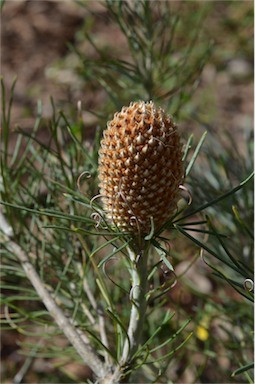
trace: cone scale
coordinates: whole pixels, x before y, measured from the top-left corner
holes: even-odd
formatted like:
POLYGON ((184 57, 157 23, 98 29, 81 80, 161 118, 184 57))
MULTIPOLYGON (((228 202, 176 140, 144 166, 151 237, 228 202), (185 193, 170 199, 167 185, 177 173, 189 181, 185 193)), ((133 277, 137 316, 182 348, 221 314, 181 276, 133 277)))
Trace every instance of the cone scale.
POLYGON ((156 108, 153 102, 139 102, 131 103, 128 107, 123 107, 120 112, 115 114, 113 120, 108 123, 103 135, 99 152, 99 186, 104 209, 108 221, 120 229, 131 233, 145 235, 151 232, 152 221, 156 231, 176 212, 179 195, 179 187, 183 178, 182 147, 176 125, 170 116, 165 113, 161 108, 156 108))

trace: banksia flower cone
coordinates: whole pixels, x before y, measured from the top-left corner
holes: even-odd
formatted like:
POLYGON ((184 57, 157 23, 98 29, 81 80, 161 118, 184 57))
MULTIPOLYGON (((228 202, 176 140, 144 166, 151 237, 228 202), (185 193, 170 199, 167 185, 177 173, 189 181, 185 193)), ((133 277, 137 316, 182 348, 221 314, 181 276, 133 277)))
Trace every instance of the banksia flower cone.
POLYGON ((176 210, 179 197, 179 186, 183 177, 182 148, 176 126, 170 116, 166 115, 161 108, 156 108, 153 102, 141 102, 132 103, 127 107, 123 107, 121 112, 115 114, 113 120, 108 123, 101 142, 101 148, 99 152, 99 166, 100 192, 108 221, 116 225, 120 229, 135 234, 149 234, 153 224, 156 231, 166 222, 176 210))

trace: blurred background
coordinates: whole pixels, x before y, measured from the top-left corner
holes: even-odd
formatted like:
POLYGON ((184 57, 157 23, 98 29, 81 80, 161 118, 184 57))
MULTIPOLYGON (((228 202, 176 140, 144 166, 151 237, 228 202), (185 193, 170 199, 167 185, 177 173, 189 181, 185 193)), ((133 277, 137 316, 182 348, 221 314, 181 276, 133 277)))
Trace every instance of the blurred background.
MULTIPOLYGON (((164 47, 158 53, 159 67, 155 64, 152 71, 154 83, 140 88, 133 71, 129 78, 127 68, 115 61, 134 62, 136 57, 140 66, 141 49, 128 41, 105 1, 3 1, 2 14, 2 42, 1 69, 8 98, 15 77, 17 77, 12 108, 10 130, 10 147, 14 148, 17 138, 17 127, 28 133, 33 130, 39 99, 43 105, 42 121, 36 135, 41 142, 47 144, 49 140, 47 125, 52 115, 52 98, 57 109, 62 109, 73 121, 80 120, 84 142, 92 145, 97 127, 102 130, 107 122, 120 107, 136 99, 153 99, 175 117, 185 140, 193 133, 196 144, 204 131, 208 130, 208 138, 191 176, 187 181, 187 186, 192 192, 195 208, 244 180, 253 168, 252 148, 253 142, 253 1, 152 1, 155 8, 155 19, 147 21, 156 27, 168 24, 162 17, 165 2, 170 6, 171 21, 165 35, 172 28, 176 28, 173 41, 169 43, 169 53, 164 47), (164 54, 171 62, 172 68, 182 60, 179 72, 173 72, 172 77, 163 76, 164 54), (174 82, 179 78, 182 86, 180 91, 174 82), (187 69, 188 77, 182 77, 187 69)), ((239 383, 254 382, 245 375, 230 377, 233 371, 253 359, 253 318, 252 309, 234 288, 212 275, 212 270, 200 259, 196 248, 182 239, 174 243, 175 270, 180 279, 177 285, 169 294, 170 308, 175 310, 180 318, 193 317, 192 329, 196 334, 187 348, 173 362, 169 371, 170 383, 239 383)), ((77 361, 67 361, 49 354, 30 359, 24 374, 17 375, 28 360, 25 345, 30 345, 35 338, 16 330, 1 330, 2 383, 43 383, 84 382, 90 373, 77 361)), ((232 211, 233 203, 251 231, 252 225, 252 198, 249 190, 246 194, 238 195, 235 201, 228 201, 209 212, 223 231, 227 230, 231 240, 230 251, 252 266, 253 242, 244 230, 238 227, 238 221, 232 211)), ((67 345, 60 335, 55 338, 55 343, 60 349, 67 345)), ((2 315, 6 317, 3 306, 2 315)))
MULTIPOLYGON (((126 59, 130 54, 127 48, 127 42, 119 28, 111 19, 103 1, 86 1, 86 7, 79 6, 76 1, 6 1, 2 13, 2 72, 9 90, 15 76, 18 78, 12 112, 12 121, 28 129, 35 113, 37 99, 42 100, 44 117, 51 117, 50 95, 58 106, 75 109, 78 101, 82 102, 83 111, 105 110, 105 104, 109 103, 109 97, 96 78, 88 84, 81 69, 81 60, 69 47, 70 42, 86 58, 96 59, 97 53, 86 37, 89 32, 98 47, 113 56, 126 59)), ((200 109, 200 113, 221 130, 228 129, 242 139, 242 133, 247 127, 247 121, 253 113, 253 1, 181 2, 170 2, 172 11, 180 14, 184 25, 178 35, 177 47, 186 46, 193 32, 195 16, 200 16, 201 8, 206 8, 200 21, 203 32, 204 45, 215 44, 211 58, 203 69, 196 92, 186 115, 190 116, 190 109, 200 109)), ((95 126, 98 121, 94 115, 84 112, 84 122, 87 127, 95 126)), ((186 121, 179 121, 183 127, 190 130, 190 125, 185 126, 186 121)), ((200 40, 197 49, 202 49, 200 40)))

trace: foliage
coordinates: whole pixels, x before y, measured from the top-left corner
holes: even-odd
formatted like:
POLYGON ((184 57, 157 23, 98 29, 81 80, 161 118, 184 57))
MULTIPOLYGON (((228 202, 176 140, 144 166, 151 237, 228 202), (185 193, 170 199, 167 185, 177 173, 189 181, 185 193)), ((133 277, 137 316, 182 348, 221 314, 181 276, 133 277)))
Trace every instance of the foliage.
MULTIPOLYGON (((213 129, 207 125, 208 134, 193 144, 193 136, 187 137, 184 155, 187 173, 187 187, 193 198, 192 204, 185 196, 180 203, 178 214, 166 224, 162 233, 151 233, 146 240, 151 246, 148 267, 149 290, 146 297, 148 304, 141 345, 124 373, 131 382, 173 382, 178 380, 177 370, 183 374, 193 366, 193 357, 199 360, 195 365, 194 381, 252 382, 251 370, 253 318, 252 314, 253 282, 252 247, 253 225, 251 216, 253 200, 252 186, 251 137, 247 135, 245 155, 240 154, 231 136, 227 136, 227 145, 213 133, 213 129), (201 292, 198 287, 189 285, 188 271, 201 255, 203 263, 202 271, 215 287, 208 293, 201 292), (176 293, 174 285, 195 298, 188 307, 176 293), (187 271, 175 273, 184 256, 189 254, 187 271), (229 364, 225 369, 223 363, 215 373, 214 369, 220 355, 227 357, 229 364)), ((32 134, 18 128, 15 149, 10 148, 11 110, 15 82, 7 100, 5 86, 2 80, 2 111, 3 143, 1 155, 1 197, 4 215, 10 225, 13 239, 31 258, 41 279, 67 317, 85 335, 104 361, 111 365, 120 362, 125 342, 132 301, 130 297, 130 271, 132 265, 128 256, 128 249, 131 240, 128 234, 120 233, 101 220, 101 206, 96 198, 97 190, 97 156, 103 125, 96 130, 92 145, 82 142, 84 125, 79 118, 72 118, 62 111, 57 111, 52 99, 52 119, 46 122, 42 116, 42 106, 38 101, 38 111, 32 134), (41 142, 36 132, 42 128, 48 131, 48 143, 41 142)), ((97 52, 97 58, 92 60, 73 47, 80 59, 80 72, 87 85, 97 81, 106 91, 111 101, 100 109, 101 116, 106 116, 133 99, 153 99, 177 115, 189 99, 197 83, 198 76, 212 47, 198 38, 202 32, 198 26, 193 28, 194 35, 184 48, 178 48, 183 20, 171 12, 167 2, 157 2, 156 10, 147 1, 129 2, 106 1, 105 5, 111 17, 125 36, 132 61, 123 60, 106 50, 97 47, 89 33, 85 35, 97 52)), ((2 233, 3 246, 1 250, 1 296, 4 314, 2 330, 13 328, 25 336, 20 350, 29 357, 24 366, 31 357, 61 358, 60 366, 70 360, 82 362, 73 347, 66 343, 64 349, 60 330, 49 315, 27 278, 21 265, 9 248, 6 233, 2 233)), ((65 372, 65 381, 79 382, 79 378, 65 372)))
MULTIPOLYGON (((149 1, 122 2, 114 0, 108 0, 104 3, 109 15, 109 23, 115 23, 124 37, 120 53, 112 46, 99 47, 89 32, 89 26, 85 24, 83 33, 80 33, 81 39, 87 38, 95 52, 95 58, 87 57, 86 52, 76 46, 70 47, 79 56, 79 75, 89 84, 95 84, 99 83, 101 88, 105 90, 111 103, 110 109, 120 110, 123 105, 128 105, 132 100, 158 101, 176 116, 185 103, 189 100, 197 85, 197 80, 212 50, 213 42, 206 40, 201 26, 206 14, 209 10, 208 6, 202 7, 189 18, 190 29, 189 40, 184 41, 182 35, 186 28, 186 20, 180 17, 181 13, 173 10, 170 2, 155 2, 152 7, 149 1), (121 58, 126 49, 129 53, 128 58, 121 58)), ((80 1, 81 5, 89 8, 88 3, 80 1)))

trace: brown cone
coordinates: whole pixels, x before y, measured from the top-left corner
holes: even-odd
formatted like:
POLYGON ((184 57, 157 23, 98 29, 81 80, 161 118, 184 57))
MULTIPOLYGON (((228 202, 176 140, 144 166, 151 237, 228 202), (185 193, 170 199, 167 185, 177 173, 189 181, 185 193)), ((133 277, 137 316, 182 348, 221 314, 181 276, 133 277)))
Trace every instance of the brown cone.
POLYGON ((100 193, 102 197, 103 204, 108 220, 122 230, 134 233, 148 234, 151 230, 152 219, 156 230, 162 226, 176 210, 179 197, 179 186, 183 178, 182 147, 177 129, 171 117, 165 114, 161 108, 156 108, 153 102, 141 102, 131 103, 129 107, 123 107, 121 112, 115 114, 113 120, 108 123, 101 144, 101 148, 99 152, 99 165, 100 193))

